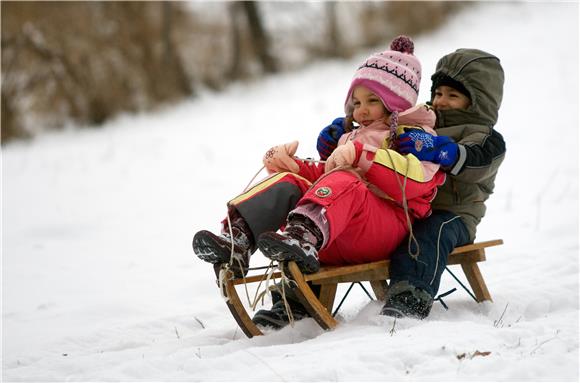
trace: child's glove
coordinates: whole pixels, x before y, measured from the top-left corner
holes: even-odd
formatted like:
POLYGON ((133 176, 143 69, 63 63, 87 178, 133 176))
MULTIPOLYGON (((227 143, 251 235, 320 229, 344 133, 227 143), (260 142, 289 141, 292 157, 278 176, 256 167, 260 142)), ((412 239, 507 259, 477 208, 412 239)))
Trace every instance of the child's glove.
POLYGON ((450 167, 457 161, 458 153, 458 145, 450 138, 446 136, 434 136, 426 132, 416 130, 401 134, 398 138, 398 148, 400 152, 408 154, 409 153, 414 155, 420 160, 433 162, 441 165, 444 167, 450 167))
POLYGON ((338 167, 345 166, 349 166, 356 167, 359 159, 362 152, 362 145, 361 143, 358 151, 353 141, 349 141, 345 144, 337 147, 327 159, 325 165, 325 172, 328 172, 338 167))
POLYGON ((299 144, 298 140, 293 142, 282 145, 280 145, 270 148, 263 157, 263 164, 270 173, 283 172, 299 173, 299 167, 293 158, 299 144))
POLYGON ((340 117, 342 118, 337 118, 328 126, 322 129, 318 137, 317 144, 317 150, 320 156, 321 160, 326 160, 336 147, 340 138, 345 132, 344 125, 344 118, 340 117))

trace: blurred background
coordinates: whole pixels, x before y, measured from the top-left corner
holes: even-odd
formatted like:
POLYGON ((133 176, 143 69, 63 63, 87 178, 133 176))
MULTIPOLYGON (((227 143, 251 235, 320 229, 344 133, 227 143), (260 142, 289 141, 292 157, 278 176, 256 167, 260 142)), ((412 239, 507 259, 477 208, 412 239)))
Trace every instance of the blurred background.
POLYGON ((400 34, 408 34, 414 37, 435 29, 454 13, 477 2, 400 1, 388 2, 280 2, 276 1, 196 2, 55 2, 49 1, 29 2, 1 1, 1 144, 12 140, 29 138, 43 131, 71 126, 97 127, 119 114, 152 110, 169 103, 194 96, 202 89, 222 90, 235 81, 249 81, 269 74, 295 70, 315 61, 330 58, 349 58, 358 51, 374 46, 400 34))

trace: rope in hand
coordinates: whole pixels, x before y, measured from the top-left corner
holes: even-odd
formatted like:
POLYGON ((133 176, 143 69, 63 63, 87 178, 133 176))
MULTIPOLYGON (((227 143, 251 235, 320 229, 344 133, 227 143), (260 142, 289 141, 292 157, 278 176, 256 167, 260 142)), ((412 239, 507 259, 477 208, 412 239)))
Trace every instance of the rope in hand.
MULTIPOLYGON (((257 287, 253 301, 250 297, 244 272, 242 272, 246 296, 249 306, 255 311, 257 304, 261 300, 263 305, 263 299, 265 295, 270 289, 270 282, 274 280, 273 275, 276 268, 280 270, 281 274, 281 289, 276 283, 274 285, 281 295, 283 300, 290 324, 293 325, 294 319, 286 295, 285 287, 294 281, 286 276, 283 269, 271 261, 257 287), (260 287, 265 280, 265 289, 260 293, 260 287)), ((398 176, 396 176, 397 182, 402 193, 402 202, 406 220, 409 230, 408 253, 413 259, 417 259, 420 250, 418 242, 414 235, 406 196, 406 186, 408 178, 409 166, 409 160, 405 157, 407 161, 407 165, 402 184, 398 176), (413 241, 418 249, 416 253, 413 252, 411 246, 413 241)), ((230 252, 230 262, 222 266, 219 273, 219 284, 222 297, 227 301, 229 300, 228 291, 224 288, 225 278, 234 261, 238 263, 238 267, 243 270, 242 260, 235 254, 234 250, 233 233, 230 215, 230 206, 228 203, 227 208, 227 219, 231 245, 230 252)), ((246 192, 250 187, 256 178, 266 166, 262 166, 255 174, 245 187, 242 193, 246 192)), ((316 163, 324 163, 327 161, 295 157, 297 159, 305 162, 316 163)), ((387 149, 386 151, 396 173, 398 173, 391 154, 387 149)))

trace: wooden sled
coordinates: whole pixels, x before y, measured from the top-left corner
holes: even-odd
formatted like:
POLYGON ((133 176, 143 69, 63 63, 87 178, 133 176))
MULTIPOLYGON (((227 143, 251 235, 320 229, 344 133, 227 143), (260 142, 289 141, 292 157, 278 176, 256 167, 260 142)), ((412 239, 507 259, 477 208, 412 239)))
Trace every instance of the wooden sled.
MULTIPOLYGON (((284 269, 284 274, 296 283, 296 294, 309 313, 323 329, 331 329, 337 326, 338 322, 334 319, 332 312, 338 283, 369 282, 377 299, 385 301, 385 295, 388 288, 387 281, 389 277, 389 261, 380 261, 371 263, 356 265, 333 267, 323 267, 315 274, 303 274, 293 261, 279 265, 284 269), (311 290, 309 283, 321 286, 319 297, 311 290)), ((478 302, 493 301, 477 263, 486 261, 485 248, 503 244, 503 240, 499 239, 457 247, 449 256, 448 265, 460 265, 474 294, 473 296, 478 302)), ((239 326, 248 337, 263 335, 259 328, 253 323, 236 290, 235 285, 255 283, 263 280, 265 275, 250 275, 245 278, 234 278, 231 272, 227 274, 222 282, 223 294, 229 298, 226 303, 239 326)), ((220 267, 216 265, 215 270, 219 279, 220 267)), ((278 278, 282 275, 278 271, 273 277, 278 278)))

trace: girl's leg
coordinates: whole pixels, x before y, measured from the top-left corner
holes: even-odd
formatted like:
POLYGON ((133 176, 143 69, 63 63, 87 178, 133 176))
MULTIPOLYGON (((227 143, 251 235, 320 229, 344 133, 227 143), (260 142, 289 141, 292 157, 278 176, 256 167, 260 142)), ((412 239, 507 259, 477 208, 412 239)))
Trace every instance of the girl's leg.
POLYGON ((408 232, 404 213, 402 209, 379 197, 370 191, 366 184, 350 171, 330 173, 318 182, 303 197, 296 208, 291 214, 303 213, 319 225, 322 229, 324 241, 318 255, 320 260, 323 264, 357 264, 386 259, 408 232), (319 215, 313 213, 312 205, 319 206, 319 215))
POLYGON ((265 256, 276 261, 294 260, 303 272, 310 273, 317 271, 320 263, 337 265, 363 263, 387 258, 389 254, 404 237, 407 232, 403 213, 396 207, 373 194, 359 178, 350 171, 331 172, 319 180, 304 196, 298 203, 298 207, 290 213, 287 227, 283 233, 267 232, 259 237, 258 245, 265 256))
POLYGON ((216 235, 207 230, 203 230, 196 233, 193 240, 193 250, 199 258, 211 264, 229 263, 233 244, 235 257, 239 260, 243 267, 236 274, 242 275, 247 271, 250 256, 256 249, 255 238, 264 231, 271 230, 276 230, 284 224, 286 216, 310 185, 309 181, 293 173, 278 173, 254 186, 247 191, 228 202, 228 211, 233 237, 231 236, 227 218, 222 221, 222 230, 220 235, 216 235))
POLYGON ((248 225, 251 231, 253 238, 257 238, 262 233, 268 231, 274 231, 285 225, 287 216, 311 185, 308 180, 296 174, 286 172, 284 173, 278 173, 257 184, 242 194, 228 202, 228 206, 235 209, 248 225))

